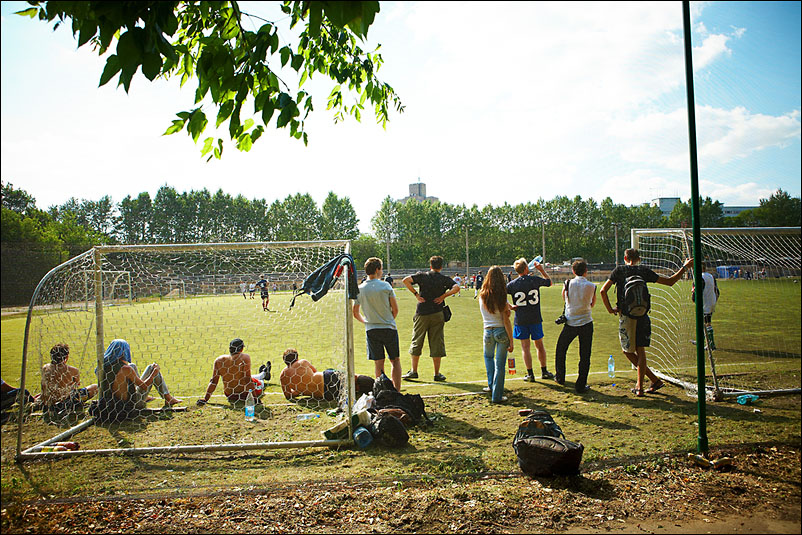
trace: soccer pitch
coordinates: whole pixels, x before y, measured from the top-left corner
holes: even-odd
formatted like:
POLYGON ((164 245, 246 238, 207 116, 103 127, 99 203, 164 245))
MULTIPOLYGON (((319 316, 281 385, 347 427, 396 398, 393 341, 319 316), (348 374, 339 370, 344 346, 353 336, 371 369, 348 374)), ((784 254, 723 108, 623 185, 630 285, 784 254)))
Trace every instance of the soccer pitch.
MULTIPOLYGON (((243 299, 241 294, 169 300, 105 307, 105 344, 118 337, 130 341, 134 360, 142 368, 150 362, 158 362, 175 395, 189 399, 204 395, 215 357, 227 352, 228 342, 236 336, 244 340, 255 371, 266 360, 272 361, 275 378, 283 367, 280 355, 291 346, 320 369, 341 366, 343 309, 340 292, 323 297, 332 319, 323 323, 306 319, 311 299, 300 295, 292 312, 287 312, 291 297, 290 293, 271 293, 270 312, 262 312, 260 299, 243 299)), ((721 297, 713 318, 718 347, 715 356, 720 375, 736 363, 754 363, 755 373, 771 373, 784 389, 800 387, 800 284, 790 279, 777 281, 720 280, 721 297)), ((434 384, 426 346, 419 371, 420 381, 404 383, 412 387, 426 386, 427 392, 452 392, 462 383, 483 385, 486 375, 482 350, 482 320, 472 290, 465 289, 460 296, 447 299, 454 317, 445 327, 447 357, 443 359, 442 370, 449 380, 444 384, 434 384)), ((26 386, 32 393, 40 392, 40 367, 47 362, 49 347, 64 340, 71 345, 70 363, 80 369, 83 384, 95 382, 95 347, 92 311, 72 311, 53 314, 70 314, 79 330, 61 333, 52 339, 31 340, 26 386)), ((617 319, 607 313, 599 297, 594 312, 594 337, 589 384, 606 377, 608 356, 614 356, 618 373, 631 371, 618 344, 617 319)), ((19 381, 25 316, 2 319, 2 377, 13 385, 19 381)), ((556 342, 562 327, 552 321, 563 311, 559 284, 540 290, 548 368, 553 371, 556 342)), ((410 368, 408 350, 416 300, 403 288, 395 288, 400 310, 397 320, 404 371, 410 368)), ((373 375, 373 364, 366 359, 364 326, 354 320, 355 371, 360 374, 373 375)), ((578 344, 576 340, 568 350, 568 381, 577 370, 578 344)), ((507 379, 522 379, 524 371, 519 342, 515 342, 515 354, 518 374, 507 379)), ((690 296, 690 282, 682 281, 675 286, 680 294, 690 296)), ((281 395, 274 378, 266 393, 281 395)), ((690 366, 687 377, 695 377, 695 366, 690 366)), ((676 344, 690 345, 690 340, 677 340, 676 344)), ((614 300, 614 287, 609 294, 614 300)))

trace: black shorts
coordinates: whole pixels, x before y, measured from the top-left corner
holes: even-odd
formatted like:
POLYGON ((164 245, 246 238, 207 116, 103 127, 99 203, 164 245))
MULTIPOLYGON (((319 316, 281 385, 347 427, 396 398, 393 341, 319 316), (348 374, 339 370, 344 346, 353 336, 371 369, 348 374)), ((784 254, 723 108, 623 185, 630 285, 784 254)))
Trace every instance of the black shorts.
POLYGON ((324 385, 324 399, 328 401, 333 401, 338 399, 340 390, 340 383, 338 373, 333 369, 327 369, 323 371, 324 385))
POLYGON ((264 299, 269 299, 269 293, 266 291, 262 291, 261 294, 261 298, 264 299))
POLYGON ((710 314, 704 314, 703 317, 703 321, 708 324, 712 322, 712 313, 710 314))
POLYGON ((366 331, 368 359, 373 361, 385 359, 385 349, 387 358, 391 360, 397 359, 400 355, 398 334, 396 329, 386 328, 370 329, 366 331))

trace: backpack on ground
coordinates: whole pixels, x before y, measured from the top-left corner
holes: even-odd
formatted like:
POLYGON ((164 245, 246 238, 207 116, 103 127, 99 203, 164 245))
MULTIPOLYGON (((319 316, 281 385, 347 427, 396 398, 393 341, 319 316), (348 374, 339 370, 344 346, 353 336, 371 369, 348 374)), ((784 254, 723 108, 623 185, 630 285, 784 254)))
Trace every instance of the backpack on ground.
POLYGON ((632 318, 639 318, 644 316, 650 311, 650 295, 645 280, 639 275, 633 275, 626 278, 624 290, 623 314, 632 318))
POLYGON ((546 411, 538 411, 531 414, 521 422, 513 440, 513 446, 522 472, 532 477, 541 476, 564 475, 578 475, 584 448, 581 443, 575 443, 564 438, 563 432, 546 411))
POLYGON ((430 421, 425 411, 425 404, 422 398, 419 394, 403 394, 393 389, 394 390, 384 390, 376 394, 376 409, 379 410, 387 408, 398 408, 403 410, 410 415, 413 425, 417 425, 422 421, 428 424, 430 421))
POLYGON ((387 390, 392 391, 397 391, 391 379, 383 372, 380 376, 375 379, 373 389, 373 394, 375 398, 380 392, 387 390))
POLYGON ((399 418, 387 413, 381 414, 380 412, 372 421, 368 428, 376 441, 387 447, 396 448, 405 446, 409 440, 409 435, 405 426, 399 418))

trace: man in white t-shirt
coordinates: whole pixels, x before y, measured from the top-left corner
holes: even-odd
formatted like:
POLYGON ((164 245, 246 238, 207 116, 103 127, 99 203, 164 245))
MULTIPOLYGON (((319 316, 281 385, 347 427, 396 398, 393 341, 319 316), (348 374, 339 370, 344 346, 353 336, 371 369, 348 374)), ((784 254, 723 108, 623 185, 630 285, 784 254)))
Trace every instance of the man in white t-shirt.
POLYGON ((368 359, 374 362, 375 376, 379 378, 384 372, 385 352, 391 363, 391 378, 396 390, 401 391, 402 370, 400 360, 399 340, 395 320, 399 310, 393 288, 386 281, 382 280, 383 270, 380 258, 372 257, 365 262, 364 267, 367 278, 359 287, 359 292, 353 308, 353 317, 364 324, 366 329, 366 340, 368 359))
POLYGON ((562 294, 565 305, 565 313, 566 321, 557 342, 555 361, 555 381, 561 385, 565 383, 566 367, 565 363, 567 350, 574 338, 579 337, 579 359, 578 376, 574 386, 577 393, 586 393, 590 388, 587 384, 590 362, 593 334, 593 322, 591 311, 596 302, 596 285, 585 278, 587 271, 587 264, 585 260, 578 260, 573 263, 572 268, 575 278, 566 281, 563 287, 562 294))
MULTIPOLYGON (((702 262, 702 285, 703 307, 703 313, 706 337, 711 350, 715 350, 716 348, 712 323, 712 315, 715 309, 719 296, 719 290, 714 276, 710 273, 706 271, 706 266, 702 262)), ((692 292, 692 300, 695 300, 696 293, 694 288, 692 292)))
MULTIPOLYGON (((454 282, 459 286, 461 290, 461 284, 462 280, 460 276, 458 275, 457 275, 453 278, 454 282)), ((459 290, 456 295, 456 297, 458 297, 462 294, 461 293, 459 290)))

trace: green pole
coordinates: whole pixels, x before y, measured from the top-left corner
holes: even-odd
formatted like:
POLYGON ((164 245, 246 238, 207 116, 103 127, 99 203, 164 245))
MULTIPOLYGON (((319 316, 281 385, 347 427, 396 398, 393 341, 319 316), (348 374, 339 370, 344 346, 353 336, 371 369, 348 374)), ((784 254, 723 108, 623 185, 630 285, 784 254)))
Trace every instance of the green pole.
MULTIPOLYGON (((694 285, 698 289, 702 287, 702 271, 700 218, 698 176, 697 151, 692 56, 691 27, 689 1, 682 1, 683 15, 684 43, 688 119, 692 216, 694 285)), ((706 423, 705 347, 705 341, 703 321, 703 299, 699 291, 695 301, 696 323, 697 381, 698 432, 697 441, 697 448, 699 453, 705 454, 709 451, 706 423)))

